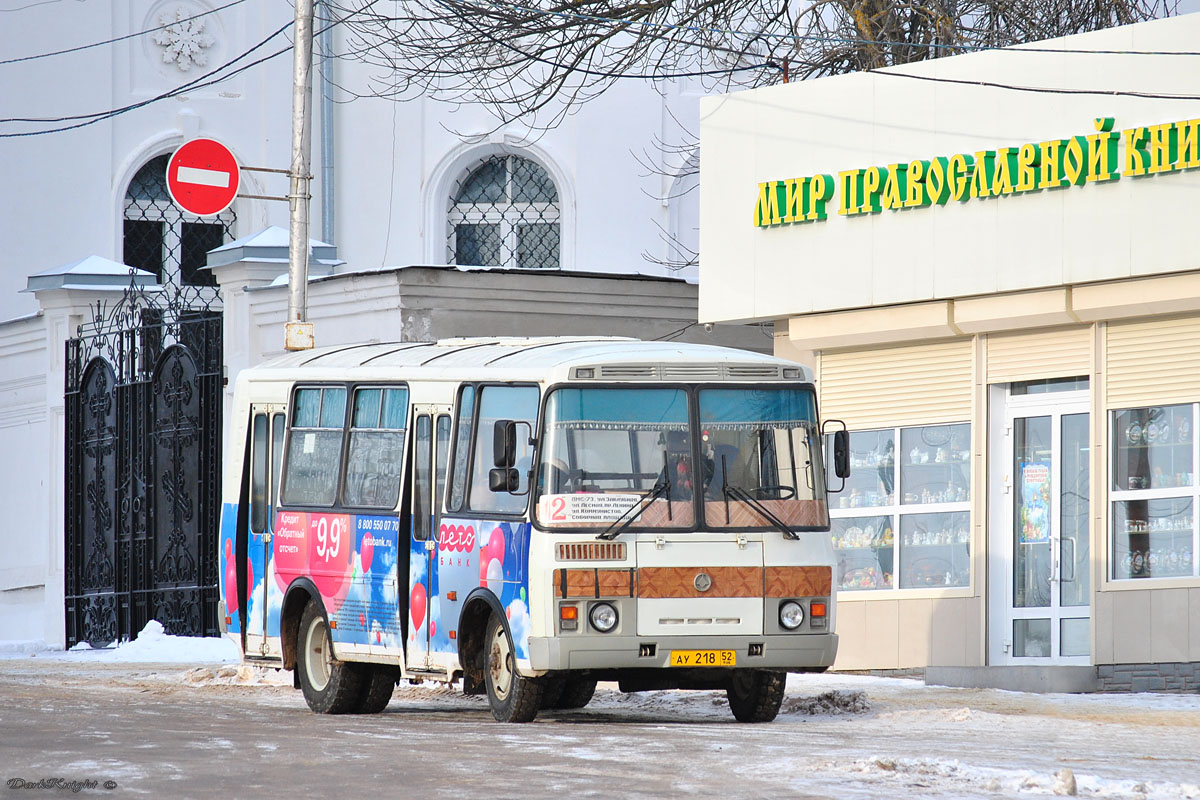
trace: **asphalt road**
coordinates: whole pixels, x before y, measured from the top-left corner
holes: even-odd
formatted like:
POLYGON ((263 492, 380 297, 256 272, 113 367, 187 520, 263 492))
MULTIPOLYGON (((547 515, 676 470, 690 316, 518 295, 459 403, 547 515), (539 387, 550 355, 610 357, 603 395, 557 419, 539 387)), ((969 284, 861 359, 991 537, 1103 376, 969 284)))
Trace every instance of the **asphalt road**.
MULTIPOLYGON (((79 795, 177 797, 556 797, 1010 797, 1016 793, 1051 794, 1055 771, 1069 764, 1080 777, 1080 793, 1100 797, 1187 797, 1189 781, 1200 783, 1200 700, 1169 701, 1163 710, 1130 714, 1130 701, 1046 703, 1031 695, 929 689, 914 681, 867 682, 870 708, 811 715, 812 703, 791 683, 784 714, 772 724, 735 724, 720 693, 661 693, 632 697, 601 690, 592 706, 578 712, 543 712, 532 725, 502 725, 493 721, 484 700, 437 688, 400 686, 386 712, 371 716, 322 716, 309 713, 299 693, 288 686, 232 684, 234 667, 210 667, 191 672, 179 665, 69 663, 27 658, 0 661, 0 798, 64 796, 72 787, 32 789, 41 778, 97 782, 79 795)), ((819 682, 839 680, 812 675, 814 693, 828 688, 819 682)), ((243 668, 243 681, 272 674, 243 668)))

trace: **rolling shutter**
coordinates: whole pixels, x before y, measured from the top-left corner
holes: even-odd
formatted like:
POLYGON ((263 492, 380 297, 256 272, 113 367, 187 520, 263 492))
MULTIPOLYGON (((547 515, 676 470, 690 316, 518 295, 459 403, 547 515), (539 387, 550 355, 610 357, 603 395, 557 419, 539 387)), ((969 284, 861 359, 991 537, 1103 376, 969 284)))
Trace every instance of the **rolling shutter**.
POLYGON ((987 339, 987 384, 1082 376, 1090 376, 1092 372, 1092 336, 1090 326, 1046 332, 999 335, 989 335, 987 339))
POLYGON ((971 420, 971 405, 973 377, 972 338, 902 347, 844 352, 822 352, 819 356, 819 396, 822 418, 843 420, 851 430, 860 430, 897 425, 940 423, 971 420))
POLYGON ((1191 317, 1131 323, 1109 323, 1106 334, 1106 398, 1108 408, 1123 408, 1200 400, 1200 318, 1191 317))

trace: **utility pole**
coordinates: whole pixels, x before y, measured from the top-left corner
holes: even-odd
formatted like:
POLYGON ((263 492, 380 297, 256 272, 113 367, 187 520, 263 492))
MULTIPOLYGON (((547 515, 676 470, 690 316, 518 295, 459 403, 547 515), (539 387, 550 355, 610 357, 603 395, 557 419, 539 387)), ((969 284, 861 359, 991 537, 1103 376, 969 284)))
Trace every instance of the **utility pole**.
POLYGON ((290 350, 311 349, 314 345, 313 324, 307 321, 307 291, 309 239, 310 166, 313 27, 313 0, 296 0, 295 9, 293 97, 292 118, 292 152, 289 199, 290 212, 288 313, 285 332, 285 349, 290 350))

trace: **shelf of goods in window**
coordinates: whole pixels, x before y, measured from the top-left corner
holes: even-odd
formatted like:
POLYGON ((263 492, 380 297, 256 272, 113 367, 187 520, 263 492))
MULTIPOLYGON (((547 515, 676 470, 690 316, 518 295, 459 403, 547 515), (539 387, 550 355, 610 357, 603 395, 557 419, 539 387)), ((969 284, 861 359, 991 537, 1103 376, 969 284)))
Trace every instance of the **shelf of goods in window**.
POLYGON ((947 447, 940 447, 932 452, 927 448, 915 447, 909 451, 908 456, 903 466, 933 466, 951 464, 959 464, 967 462, 970 454, 970 450, 953 450, 947 447))
POLYGON ((1147 550, 1135 549, 1125 554, 1122 561, 1125 574, 1134 577, 1161 577, 1188 576, 1192 575, 1193 555, 1190 542, 1181 547, 1162 547, 1147 550))
POLYGON ((932 489, 926 488, 919 491, 908 491, 904 493, 903 500, 906 505, 915 504, 931 504, 963 502, 969 499, 969 491, 967 486, 956 486, 952 483, 948 483, 945 489, 932 489))
POLYGON ((856 549, 868 549, 891 548, 894 542, 894 534, 891 526, 887 525, 881 533, 873 526, 849 526, 834 538, 834 547, 839 550, 856 549))
POLYGON ((892 588, 893 582, 893 577, 891 572, 884 571, 876 566, 868 566, 847 571, 842 577, 839 588, 844 589, 871 589, 892 588))
POLYGON ((890 506, 894 504, 894 494, 871 490, 861 491, 857 488, 852 488, 849 494, 839 497, 839 508, 875 507, 890 506))

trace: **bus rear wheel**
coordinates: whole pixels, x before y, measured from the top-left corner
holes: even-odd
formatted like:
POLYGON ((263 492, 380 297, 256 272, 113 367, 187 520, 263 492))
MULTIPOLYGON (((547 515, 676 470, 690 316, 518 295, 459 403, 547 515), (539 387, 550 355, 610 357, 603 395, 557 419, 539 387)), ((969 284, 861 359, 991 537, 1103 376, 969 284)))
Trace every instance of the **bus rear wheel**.
POLYGON ((362 681, 362 687, 355 712, 363 714, 373 714, 381 712, 387 707, 400 676, 400 670, 394 667, 382 665, 364 665, 364 675, 362 681))
POLYGON ((362 677, 360 665, 334 659, 328 626, 322 608, 316 600, 310 600, 301 618, 299 626, 297 668, 300 685, 307 704, 316 713, 336 714, 349 713, 357 710, 362 691, 362 677))
POLYGON ((726 691, 728 700, 732 713, 739 722, 748 723, 769 722, 775 719, 781 707, 785 689, 786 673, 766 670, 735 670, 726 691))
POLYGON ((489 619, 485 639, 484 663, 486 692, 492 714, 497 721, 509 723, 523 723, 532 721, 537 715, 542 687, 539 681, 521 676, 517 671, 515 652, 511 637, 498 615, 494 614, 489 619))

